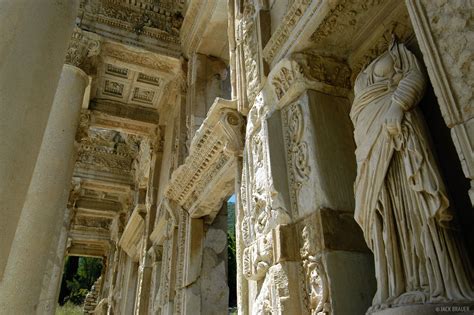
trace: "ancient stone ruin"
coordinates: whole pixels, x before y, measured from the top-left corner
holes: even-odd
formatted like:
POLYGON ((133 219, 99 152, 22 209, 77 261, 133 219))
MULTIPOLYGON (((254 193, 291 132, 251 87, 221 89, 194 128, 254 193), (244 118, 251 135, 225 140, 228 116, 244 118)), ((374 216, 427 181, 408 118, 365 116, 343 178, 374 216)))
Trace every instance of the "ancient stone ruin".
POLYGON ((473 264, 474 260, 474 68, 474 2, 464 0, 2 0, 0 10, 0 314, 55 314, 66 256, 101 257, 104 269, 82 305, 85 314, 229 314, 229 300, 235 300, 238 314, 379 315, 466 314, 474 312, 473 264), (231 226, 235 226, 235 262, 228 252, 231 226), (226 207, 229 198, 235 201, 235 216, 226 207))

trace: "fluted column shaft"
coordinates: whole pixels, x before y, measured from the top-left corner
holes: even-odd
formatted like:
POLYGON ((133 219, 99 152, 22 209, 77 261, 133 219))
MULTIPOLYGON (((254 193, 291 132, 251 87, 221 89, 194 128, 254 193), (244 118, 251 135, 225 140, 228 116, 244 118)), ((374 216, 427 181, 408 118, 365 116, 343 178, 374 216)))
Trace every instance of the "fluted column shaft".
POLYGON ((64 65, 46 129, 31 182, 18 224, 3 278, 0 284, 0 310, 6 314, 44 314, 38 307, 43 278, 47 268, 48 256, 51 244, 57 231, 58 217, 62 217, 68 198, 75 157, 74 139, 79 120, 80 110, 88 80, 87 76, 81 69, 68 65, 64 65))
POLYGON ((64 60, 73 29, 79 1, 73 0, 40 1, 36 0, 1 0, 0 5, 0 219, 0 282, 8 258, 20 214, 23 206, 35 165, 64 60))

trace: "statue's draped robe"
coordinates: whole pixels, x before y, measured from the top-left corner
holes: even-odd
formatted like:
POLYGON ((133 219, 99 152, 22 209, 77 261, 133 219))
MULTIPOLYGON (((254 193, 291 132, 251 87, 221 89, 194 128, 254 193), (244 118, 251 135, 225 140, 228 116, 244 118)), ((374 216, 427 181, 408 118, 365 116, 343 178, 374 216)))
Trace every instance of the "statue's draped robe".
POLYGON ((355 219, 362 228, 365 238, 375 257, 378 288, 373 303, 377 305, 388 303, 400 304, 418 302, 456 300, 467 300, 473 297, 468 271, 461 258, 462 250, 448 227, 452 218, 446 193, 430 148, 422 117, 415 107, 423 96, 425 80, 415 56, 401 44, 393 43, 388 52, 373 61, 357 78, 355 84, 355 98, 351 111, 351 118, 355 127, 354 135, 357 146, 356 154, 358 171, 355 187, 356 204, 355 219), (390 136, 384 123, 392 103, 398 104, 404 111, 400 134, 390 136), (388 53, 393 60, 393 68, 388 75, 378 76, 374 71, 375 67, 388 53))

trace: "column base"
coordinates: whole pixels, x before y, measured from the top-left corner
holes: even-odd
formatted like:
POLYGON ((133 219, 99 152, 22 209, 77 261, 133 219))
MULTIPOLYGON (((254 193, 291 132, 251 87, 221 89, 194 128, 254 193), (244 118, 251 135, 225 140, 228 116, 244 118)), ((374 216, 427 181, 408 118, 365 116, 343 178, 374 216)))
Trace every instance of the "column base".
POLYGON ((444 303, 440 304, 427 304, 409 305, 401 306, 379 310, 372 312, 368 312, 365 314, 376 315, 412 315, 410 314, 419 315, 434 315, 438 314, 461 315, 467 315, 474 314, 474 303, 444 303))

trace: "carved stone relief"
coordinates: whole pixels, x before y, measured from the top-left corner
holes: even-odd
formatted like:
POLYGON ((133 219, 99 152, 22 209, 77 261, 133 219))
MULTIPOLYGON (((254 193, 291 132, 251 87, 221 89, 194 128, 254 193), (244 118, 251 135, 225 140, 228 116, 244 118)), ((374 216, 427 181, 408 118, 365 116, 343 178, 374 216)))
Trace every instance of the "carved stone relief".
POLYGON ((179 33, 183 20, 182 12, 184 1, 162 1, 153 3, 149 1, 125 1, 103 0, 82 0, 80 6, 80 23, 86 28, 100 34, 109 35, 112 30, 115 38, 119 38, 124 42, 133 42, 148 46, 152 50, 161 50, 166 53, 177 55, 177 51, 179 46, 179 33), (150 40, 154 45, 150 46, 150 40))
POLYGON ((298 102, 296 102, 282 109, 282 116, 285 132, 284 137, 285 141, 287 161, 289 186, 291 191, 290 195, 292 199, 292 205, 293 211, 297 211, 298 197, 299 191, 303 183, 307 181, 309 177, 311 169, 309 165, 309 159, 308 144, 304 141, 302 141, 304 129, 304 121, 301 106, 298 102))
POLYGON ((303 264, 305 281, 304 294, 306 305, 309 310, 311 315, 323 315, 330 314, 329 291, 329 286, 326 273, 322 262, 321 255, 316 253, 315 242, 314 237, 317 233, 312 225, 307 225, 302 228, 301 237, 303 244, 301 250, 301 256, 303 264))
POLYGON ((254 101, 264 80, 265 76, 264 63, 262 53, 262 38, 264 30, 264 26, 260 24, 262 13, 256 6, 253 0, 246 0, 241 2, 235 1, 235 23, 234 28, 235 32, 236 54, 236 70, 238 74, 237 91, 238 95, 239 109, 242 113, 246 114, 254 101))
POLYGON ((101 37, 96 34, 84 31, 76 27, 74 30, 71 41, 70 41, 66 56, 65 63, 70 64, 77 67, 82 67, 86 59, 86 58, 98 55, 100 51, 101 41, 101 37))
POLYGON ((88 169, 92 169, 121 174, 130 174, 133 160, 138 151, 138 142, 130 136, 126 137, 118 132, 101 130, 90 130, 88 138, 83 139, 80 143, 79 153, 76 165, 88 169), (131 139, 127 142, 125 139, 131 139))

